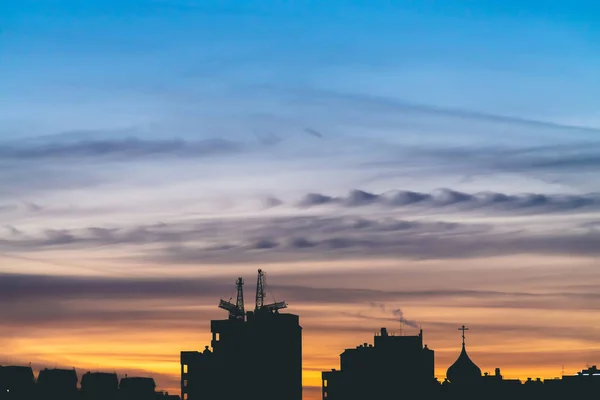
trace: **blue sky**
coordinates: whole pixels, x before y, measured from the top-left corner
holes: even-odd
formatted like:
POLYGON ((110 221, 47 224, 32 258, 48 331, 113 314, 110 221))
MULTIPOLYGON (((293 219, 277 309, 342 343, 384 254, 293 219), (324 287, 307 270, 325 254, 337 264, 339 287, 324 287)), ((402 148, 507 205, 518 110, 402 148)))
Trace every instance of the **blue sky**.
MULTIPOLYGON (((599 337, 580 301, 594 295, 600 277, 595 266, 600 238, 600 114, 597 101, 600 90, 600 6, 593 1, 199 1, 83 1, 17 0, 0 3, 0 216, 1 272, 32 287, 48 282, 48 300, 11 292, 5 296, 21 311, 0 318, 6 329, 38 323, 55 333, 55 343, 71 343, 60 331, 66 322, 79 329, 100 329, 111 314, 116 328, 124 329, 117 314, 151 324, 158 302, 180 312, 166 315, 164 336, 147 344, 169 350, 164 364, 145 365, 136 339, 121 346, 137 353, 124 368, 142 368, 165 375, 162 385, 176 385, 177 353, 182 340, 196 346, 197 333, 180 328, 185 311, 202 304, 202 323, 219 315, 211 292, 189 304, 175 295, 190 277, 230 296, 226 282, 266 264, 282 284, 281 297, 289 296, 315 335, 306 348, 314 369, 335 367, 319 363, 318 354, 339 354, 322 323, 339 318, 333 307, 356 313, 380 295, 429 329, 438 347, 449 346, 443 329, 465 316, 501 348, 506 339, 493 333, 522 329, 535 333, 541 346, 528 362, 561 364, 561 356, 541 347, 545 340, 556 340, 539 310, 564 302, 556 318, 588 337, 599 337), (318 289, 372 289, 369 299, 319 296, 320 310, 308 294, 318 289), (96 301, 122 283, 141 297, 114 294, 119 303, 96 301), (417 288, 440 291, 432 301, 397 293, 417 288), (89 296, 76 290, 66 299, 55 293, 81 284, 94 286, 89 296), (40 307, 51 307, 58 322, 36 320, 40 307), (158 278, 167 289, 155 298, 155 287, 139 279, 158 278), (463 290, 490 290, 465 300, 463 290), (86 326, 77 326, 82 310, 87 313, 86 326), (516 325, 497 326, 512 315, 516 325), (520 303, 534 294, 543 299, 520 303), (512 280, 508 270, 526 278, 512 280)), ((85 345, 67 360, 113 368, 114 358, 86 353, 85 345)), ((351 319, 336 322, 347 327, 343 342, 352 347, 365 322, 351 319)), ((479 356, 484 362, 497 362, 498 350, 480 348, 479 356)), ((7 339, 5 351, 16 356, 25 349, 7 339)), ((95 338, 109 348, 116 338, 99 331, 95 338)), ((38 360, 42 364, 53 356, 53 349, 39 349, 38 360)), ((579 338, 568 336, 557 346, 571 346, 579 338)), ((441 366, 452 357, 441 350, 441 366)), ((513 364, 514 375, 529 367, 513 364)), ((307 385, 319 382, 310 372, 307 385)))
POLYGON ((597 8, 590 2, 561 2, 423 1, 334 1, 324 2, 246 1, 15 1, 2 6, 2 76, 4 119, 22 120, 34 107, 38 123, 49 129, 70 129, 64 117, 75 105, 79 115, 69 122, 79 129, 92 129, 106 123, 108 113, 113 124, 135 124, 167 117, 165 113, 182 113, 192 102, 217 96, 228 102, 232 96, 251 110, 249 95, 260 85, 270 85, 286 91, 306 87, 393 97, 411 102, 549 120, 594 123, 594 94, 598 92, 598 45, 597 8), (182 104, 171 104, 175 95, 182 104), (168 101, 170 110, 163 110, 168 101))

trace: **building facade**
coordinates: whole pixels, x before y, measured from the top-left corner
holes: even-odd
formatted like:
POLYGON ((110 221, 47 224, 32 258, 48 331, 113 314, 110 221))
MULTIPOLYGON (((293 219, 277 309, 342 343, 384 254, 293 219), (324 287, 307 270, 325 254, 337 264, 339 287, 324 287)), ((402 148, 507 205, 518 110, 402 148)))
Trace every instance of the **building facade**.
POLYGON ((329 400, 340 400, 397 398, 408 397, 411 390, 423 391, 435 384, 434 367, 434 351, 423 345, 423 336, 422 329, 417 336, 394 336, 389 334, 386 328, 381 328, 380 332, 374 336, 374 344, 365 343, 352 349, 346 349, 340 356, 340 370, 327 371, 322 373, 322 398, 329 400))

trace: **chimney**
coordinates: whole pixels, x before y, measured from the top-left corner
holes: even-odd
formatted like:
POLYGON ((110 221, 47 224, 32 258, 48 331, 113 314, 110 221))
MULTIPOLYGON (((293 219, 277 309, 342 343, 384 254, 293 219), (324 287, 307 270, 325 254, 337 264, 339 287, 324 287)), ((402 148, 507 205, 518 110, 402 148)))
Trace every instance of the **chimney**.
POLYGON ((381 336, 383 337, 387 337, 388 335, 387 329, 385 328, 381 328, 381 336))

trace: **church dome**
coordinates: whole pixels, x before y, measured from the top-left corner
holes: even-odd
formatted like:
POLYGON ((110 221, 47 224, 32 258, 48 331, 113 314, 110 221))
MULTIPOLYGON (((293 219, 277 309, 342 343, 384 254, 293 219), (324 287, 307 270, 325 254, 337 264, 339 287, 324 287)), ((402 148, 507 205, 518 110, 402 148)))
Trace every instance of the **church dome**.
MULTIPOLYGON (((473 383, 481 378, 481 370, 469 357, 466 351, 464 340, 464 330, 463 333, 463 339, 462 350, 458 358, 448 369, 446 375, 451 384, 456 384, 473 383)), ((468 329, 463 327, 465 330, 468 329)))

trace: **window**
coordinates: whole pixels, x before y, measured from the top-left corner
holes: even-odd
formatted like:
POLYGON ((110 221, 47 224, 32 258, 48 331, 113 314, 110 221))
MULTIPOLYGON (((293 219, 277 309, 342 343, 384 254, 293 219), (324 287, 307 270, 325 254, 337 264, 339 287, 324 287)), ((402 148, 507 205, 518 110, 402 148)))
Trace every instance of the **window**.
POLYGON ((186 374, 188 373, 188 366, 189 365, 185 364, 183 366, 183 373, 186 374))

